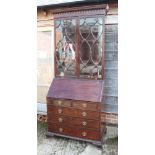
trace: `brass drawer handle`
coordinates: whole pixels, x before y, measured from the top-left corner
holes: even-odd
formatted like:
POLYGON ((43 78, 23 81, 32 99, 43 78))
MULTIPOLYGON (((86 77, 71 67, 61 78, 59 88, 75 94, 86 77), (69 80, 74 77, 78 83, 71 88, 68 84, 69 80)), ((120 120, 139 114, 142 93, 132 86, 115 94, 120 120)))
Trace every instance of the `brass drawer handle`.
POLYGON ((61 122, 64 120, 61 118, 59 118, 58 121, 61 122))
POLYGON ((59 128, 59 132, 63 132, 63 128, 59 128))
POLYGON ((62 109, 58 109, 58 113, 61 114, 62 113, 62 109))
POLYGON ((86 105, 88 104, 84 103, 81 105, 85 108, 88 106, 86 105))
POLYGON ((82 136, 85 137, 87 134, 87 132, 82 132, 82 136))
POLYGON ((84 126, 88 125, 87 124, 87 122, 83 121, 82 124, 84 126))
POLYGON ((85 116, 83 117, 87 116, 87 113, 86 112, 82 112, 82 116, 85 116))
POLYGON ((58 103, 59 107, 60 106, 62 105, 62 101, 59 100, 58 103))

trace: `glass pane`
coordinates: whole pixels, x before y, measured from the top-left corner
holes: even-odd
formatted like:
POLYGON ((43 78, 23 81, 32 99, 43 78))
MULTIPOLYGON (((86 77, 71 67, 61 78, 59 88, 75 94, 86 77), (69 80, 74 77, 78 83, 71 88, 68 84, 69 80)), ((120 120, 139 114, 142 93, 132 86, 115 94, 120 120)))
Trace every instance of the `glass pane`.
POLYGON ((56 75, 61 76, 75 76, 76 72, 76 49, 75 45, 76 39, 76 20, 74 19, 72 20, 60 20, 55 22, 56 30, 56 75))
POLYGON ((103 21, 101 17, 97 18, 84 18, 80 19, 80 77, 93 78, 102 78, 102 62, 101 64, 102 56, 102 42, 103 25, 103 21))

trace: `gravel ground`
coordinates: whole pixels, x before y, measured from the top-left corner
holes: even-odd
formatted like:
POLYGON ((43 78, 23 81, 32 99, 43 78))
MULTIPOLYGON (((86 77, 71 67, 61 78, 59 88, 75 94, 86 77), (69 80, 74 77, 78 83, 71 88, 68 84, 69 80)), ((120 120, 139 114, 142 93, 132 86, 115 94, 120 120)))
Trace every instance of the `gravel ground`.
POLYGON ((37 146, 37 155, 117 155, 118 153, 118 136, 117 131, 118 131, 116 127, 107 127, 107 133, 104 138, 105 142, 105 143, 103 146, 103 151, 95 146, 85 142, 77 141, 60 137, 56 137, 46 138, 45 134, 47 127, 47 123, 42 123, 38 122, 38 126, 37 131, 38 135, 37 146))

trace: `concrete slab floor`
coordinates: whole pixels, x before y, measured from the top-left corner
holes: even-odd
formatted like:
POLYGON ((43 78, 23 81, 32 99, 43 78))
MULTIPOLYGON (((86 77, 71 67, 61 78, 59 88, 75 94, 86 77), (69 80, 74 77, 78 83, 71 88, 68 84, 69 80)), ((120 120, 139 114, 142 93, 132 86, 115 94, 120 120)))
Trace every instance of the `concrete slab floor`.
POLYGON ((95 146, 88 143, 74 140, 64 138, 60 137, 56 137, 46 138, 45 134, 47 127, 47 123, 42 123, 38 122, 37 133, 38 140, 37 141, 37 155, 117 155, 118 153, 118 131, 117 127, 107 127, 107 133, 104 138, 105 142, 105 143, 103 146, 103 151, 95 146))

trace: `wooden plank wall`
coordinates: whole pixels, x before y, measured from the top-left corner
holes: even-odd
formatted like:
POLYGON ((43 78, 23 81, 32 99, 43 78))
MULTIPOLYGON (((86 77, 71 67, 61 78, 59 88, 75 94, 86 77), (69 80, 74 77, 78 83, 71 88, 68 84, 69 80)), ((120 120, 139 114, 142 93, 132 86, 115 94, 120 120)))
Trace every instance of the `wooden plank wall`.
MULTIPOLYGON (((105 93, 104 91, 105 99, 105 103, 111 106, 113 106, 111 105, 117 106, 118 102, 118 5, 116 4, 113 4, 109 5, 109 11, 106 17, 105 24, 106 24, 105 35, 105 43, 106 41, 105 48, 105 87, 105 93)), ((117 107, 116 109, 116 114, 117 112, 117 107)))

